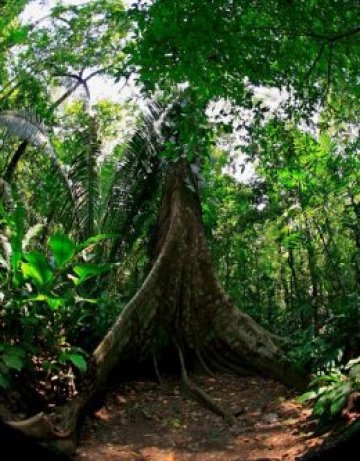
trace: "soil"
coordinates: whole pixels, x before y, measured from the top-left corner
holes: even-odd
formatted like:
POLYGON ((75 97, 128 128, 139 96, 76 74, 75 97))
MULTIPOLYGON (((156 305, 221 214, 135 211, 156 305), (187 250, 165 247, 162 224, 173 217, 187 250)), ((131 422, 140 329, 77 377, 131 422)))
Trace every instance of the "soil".
POLYGON ((323 437, 314 436, 315 423, 311 420, 310 410, 301 406, 295 402, 295 393, 273 380, 256 377, 238 377, 223 374, 212 377, 197 377, 197 383, 218 403, 237 414, 236 423, 228 426, 218 417, 184 395, 178 385, 178 381, 168 381, 163 387, 152 381, 136 381, 123 384, 115 391, 108 393, 104 405, 86 420, 77 455, 78 461, 216 461, 276 461, 281 460, 292 461, 310 449, 322 443, 323 437))

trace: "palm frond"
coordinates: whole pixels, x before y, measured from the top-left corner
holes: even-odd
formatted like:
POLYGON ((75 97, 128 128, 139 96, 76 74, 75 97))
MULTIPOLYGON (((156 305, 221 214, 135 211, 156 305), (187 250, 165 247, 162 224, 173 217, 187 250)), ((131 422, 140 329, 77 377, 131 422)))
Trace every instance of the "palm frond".
POLYGON ((109 254, 109 259, 114 260, 119 258, 122 252, 139 234, 141 226, 135 225, 152 209, 151 204, 157 194, 160 176, 160 163, 159 152, 161 148, 161 132, 159 125, 164 111, 154 104, 148 112, 141 115, 138 122, 136 131, 131 138, 118 162, 105 203, 105 213, 103 217, 101 231, 107 233, 119 233, 119 238, 114 241, 109 254))
POLYGON ((28 144, 31 144, 43 151, 49 158, 53 169, 54 177, 54 183, 61 189, 65 189, 65 193, 67 197, 67 201, 74 210, 75 198, 73 192, 72 182, 69 178, 66 168, 59 160, 53 147, 45 126, 35 114, 25 111, 4 111, 0 113, 0 126, 2 126, 12 135, 19 138, 23 141, 14 155, 16 158, 15 166, 24 153, 28 144))
POLYGON ((68 182, 67 174, 63 166, 59 161, 57 157, 54 149, 51 143, 50 138, 45 127, 36 115, 26 111, 4 111, 0 113, 0 124, 9 132, 23 141, 42 149, 49 157, 52 163, 61 173, 66 182, 68 182))
POLYGON ((27 249, 32 241, 37 238, 44 228, 45 227, 43 223, 37 223, 29 228, 26 233, 22 241, 22 249, 23 251, 27 250, 27 249))
POLYGON ((98 129, 96 117, 89 117, 89 126, 80 135, 80 147, 72 163, 69 175, 71 179, 76 202, 76 206, 80 221, 79 237, 83 240, 97 233, 98 214, 100 202, 99 183, 99 171, 97 161, 100 154, 100 142, 98 136, 98 129))
POLYGON ((7 131, 18 138, 44 150, 50 155, 54 155, 54 150, 51 144, 46 128, 35 114, 25 111, 4 111, 0 113, 0 125, 7 129, 7 131))

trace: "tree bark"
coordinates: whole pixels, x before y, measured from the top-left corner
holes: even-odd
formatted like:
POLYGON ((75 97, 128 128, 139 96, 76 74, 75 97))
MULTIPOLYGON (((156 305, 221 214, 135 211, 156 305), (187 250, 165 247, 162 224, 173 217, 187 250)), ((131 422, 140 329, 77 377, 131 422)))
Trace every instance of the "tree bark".
POLYGON ((79 417, 92 397, 106 383, 110 373, 121 360, 128 359, 140 361, 151 360, 165 349, 171 350, 180 362, 179 370, 184 383, 193 396, 224 417, 228 414, 214 407, 208 396, 189 382, 186 366, 192 361, 198 361, 207 369, 231 370, 237 373, 255 372, 274 377, 292 386, 303 389, 308 378, 291 364, 274 340, 275 336, 265 330, 245 313, 236 308, 217 280, 206 243, 201 214, 201 208, 197 182, 185 160, 180 160, 175 164, 165 180, 152 259, 152 267, 142 286, 128 304, 93 353, 89 387, 61 410, 57 416, 62 427, 61 434, 74 434, 79 417))

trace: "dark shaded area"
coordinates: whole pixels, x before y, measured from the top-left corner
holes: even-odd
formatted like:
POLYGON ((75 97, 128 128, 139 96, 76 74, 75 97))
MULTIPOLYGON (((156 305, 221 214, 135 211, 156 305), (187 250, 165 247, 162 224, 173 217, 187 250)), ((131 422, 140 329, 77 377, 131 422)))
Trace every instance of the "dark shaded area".
POLYGON ((19 459, 30 459, 38 461, 71 461, 73 458, 67 456, 42 445, 33 439, 27 436, 21 432, 0 421, 0 435, 1 457, 1 461, 15 461, 19 459))
POLYGON ((297 461, 338 461, 342 459, 358 459, 360 454, 360 421, 354 425, 352 430, 336 440, 331 442, 325 441, 321 447, 311 452, 306 454, 300 458, 297 458, 297 461))

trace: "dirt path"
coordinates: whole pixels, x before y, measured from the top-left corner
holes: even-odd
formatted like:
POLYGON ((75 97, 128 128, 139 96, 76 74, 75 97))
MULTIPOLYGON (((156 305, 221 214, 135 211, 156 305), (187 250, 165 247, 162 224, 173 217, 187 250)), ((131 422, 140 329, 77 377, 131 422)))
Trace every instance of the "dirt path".
POLYGON ((294 402, 294 394, 281 385, 271 380, 254 377, 241 378, 228 375, 219 375, 214 378, 204 377, 198 379, 198 383, 219 403, 239 414, 235 425, 227 428, 220 418, 208 412, 197 403, 185 398, 176 383, 168 383, 161 389, 156 383, 149 381, 127 383, 114 392, 110 393, 103 407, 91 418, 86 421, 78 453, 78 460, 87 461, 117 460, 122 461, 248 461, 293 460, 309 448, 321 443, 321 439, 312 437, 313 426, 309 419, 309 410, 303 409, 294 402))

